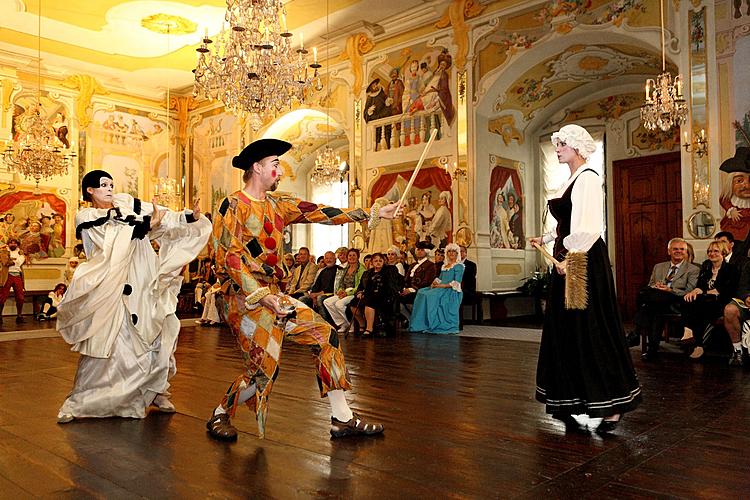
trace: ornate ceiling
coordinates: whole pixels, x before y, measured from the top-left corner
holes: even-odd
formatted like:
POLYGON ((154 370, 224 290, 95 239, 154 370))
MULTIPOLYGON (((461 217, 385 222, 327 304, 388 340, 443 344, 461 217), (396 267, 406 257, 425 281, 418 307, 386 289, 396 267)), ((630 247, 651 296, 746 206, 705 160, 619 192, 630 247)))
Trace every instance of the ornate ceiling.
MULTIPOLYGON (((3 14, 0 30, 0 65, 36 73, 39 11, 41 2, 41 54, 42 71, 45 76, 62 79, 71 74, 80 73, 93 75, 107 88, 154 99, 168 86, 174 90, 186 90, 191 86, 198 42, 207 30, 209 34, 219 32, 224 18, 226 0, 189 0, 169 1, 147 0, 71 0, 59 1, 27 0, 0 0, 0 10, 3 14)), ((377 23, 383 22, 387 25, 400 16, 414 17, 410 12, 425 5, 422 0, 328 0, 331 38, 341 38, 349 32, 367 30, 374 35, 382 34, 387 30, 377 23)), ((288 28, 296 35, 303 31, 307 47, 322 44, 326 29, 326 2, 319 0, 290 0, 286 2, 288 28)), ((409 27, 409 22, 399 29, 409 27)))

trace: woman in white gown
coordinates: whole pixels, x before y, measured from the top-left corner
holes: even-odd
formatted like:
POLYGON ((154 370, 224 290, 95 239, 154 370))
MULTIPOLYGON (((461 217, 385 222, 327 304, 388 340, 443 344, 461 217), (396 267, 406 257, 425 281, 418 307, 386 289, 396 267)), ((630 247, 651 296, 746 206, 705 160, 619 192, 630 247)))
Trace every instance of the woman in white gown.
POLYGON ((180 325, 175 313, 183 266, 192 261, 206 244, 211 232, 211 222, 200 214, 197 202, 192 211, 177 212, 139 200, 127 194, 113 195, 113 178, 105 171, 95 170, 83 176, 82 187, 84 200, 92 202, 92 207, 81 210, 76 217, 76 231, 83 244, 87 258, 78 268, 58 310, 57 328, 72 350, 81 353, 73 389, 58 413, 58 423, 66 423, 76 418, 113 416, 143 418, 152 402, 162 411, 173 412, 175 408, 169 400, 169 380, 176 371, 173 355, 180 325), (158 256, 152 248, 149 240, 157 240, 161 247, 158 256))

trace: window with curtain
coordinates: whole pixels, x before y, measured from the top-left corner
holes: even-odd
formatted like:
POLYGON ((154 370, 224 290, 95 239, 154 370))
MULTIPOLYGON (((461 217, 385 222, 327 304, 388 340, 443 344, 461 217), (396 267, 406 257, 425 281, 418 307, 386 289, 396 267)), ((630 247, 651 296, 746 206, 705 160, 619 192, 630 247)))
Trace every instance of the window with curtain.
MULTIPOLYGON (((310 251, 316 258, 322 255, 327 251, 333 251, 342 246, 348 246, 348 225, 337 225, 309 224, 310 238, 309 245, 310 251)), ((328 185, 320 185, 312 184, 310 201, 335 207, 348 207, 348 182, 344 181, 328 185)))
MULTIPOLYGON (((542 214, 543 234, 554 232, 557 222, 547 209, 547 201, 552 198, 570 176, 570 171, 567 165, 559 163, 555 151, 555 147, 550 140, 551 134, 540 138, 539 153, 541 167, 543 198, 542 214)), ((605 157, 604 153, 605 139, 603 131, 589 131, 597 145, 596 150, 587 163, 587 168, 592 168, 602 177, 602 187, 604 194, 603 232, 602 237, 606 241, 606 226, 607 216, 606 211, 607 203, 606 196, 605 157)), ((546 244, 548 250, 552 252, 553 242, 546 244)))

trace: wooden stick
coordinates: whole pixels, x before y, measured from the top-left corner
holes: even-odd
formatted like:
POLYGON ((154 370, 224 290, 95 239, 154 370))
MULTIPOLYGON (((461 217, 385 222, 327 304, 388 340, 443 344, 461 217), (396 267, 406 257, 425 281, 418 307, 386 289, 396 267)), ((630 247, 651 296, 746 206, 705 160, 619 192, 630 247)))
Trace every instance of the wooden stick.
POLYGON ((558 261, 543 247, 534 242, 532 242, 532 246, 536 248, 541 254, 551 262, 556 265, 562 264, 558 261))
POLYGON ((417 174, 421 167, 425 159, 427 153, 436 137, 438 131, 437 128, 433 128, 429 139, 425 147, 414 171, 398 203, 395 214, 401 208, 416 178, 417 174))

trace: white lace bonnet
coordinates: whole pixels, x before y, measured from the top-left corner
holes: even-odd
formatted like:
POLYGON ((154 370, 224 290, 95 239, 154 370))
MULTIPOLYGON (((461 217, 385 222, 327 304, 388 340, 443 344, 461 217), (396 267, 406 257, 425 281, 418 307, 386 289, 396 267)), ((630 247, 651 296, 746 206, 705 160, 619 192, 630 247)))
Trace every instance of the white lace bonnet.
POLYGON ((563 126, 558 132, 552 134, 551 141, 556 146, 562 142, 576 150, 582 158, 587 159, 596 151, 596 143, 588 132, 581 126, 573 124, 563 126))

